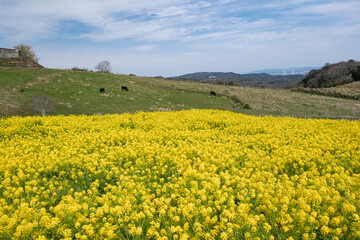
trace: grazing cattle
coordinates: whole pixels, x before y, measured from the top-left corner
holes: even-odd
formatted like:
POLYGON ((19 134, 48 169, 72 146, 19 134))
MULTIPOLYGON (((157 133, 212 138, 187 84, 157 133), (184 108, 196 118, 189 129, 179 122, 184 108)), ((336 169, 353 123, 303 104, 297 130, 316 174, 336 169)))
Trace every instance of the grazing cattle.
POLYGON ((212 96, 216 96, 216 93, 214 91, 210 91, 210 95, 212 96))
POLYGON ((128 88, 126 86, 122 86, 121 89, 123 91, 128 91, 128 88))
POLYGON ((100 88, 100 93, 105 93, 105 88, 100 88))

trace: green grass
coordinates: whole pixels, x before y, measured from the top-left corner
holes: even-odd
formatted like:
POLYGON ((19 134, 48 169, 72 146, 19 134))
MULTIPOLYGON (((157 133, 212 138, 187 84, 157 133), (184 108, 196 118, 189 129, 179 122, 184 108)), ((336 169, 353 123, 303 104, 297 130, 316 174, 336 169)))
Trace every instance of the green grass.
POLYGON ((360 101, 341 99, 284 90, 277 90, 243 87, 213 85, 190 82, 132 76, 65 70, 17 68, 0 68, 0 116, 15 115, 38 115, 33 110, 31 104, 31 96, 36 93, 41 93, 52 99, 56 105, 56 110, 50 115, 61 114, 65 115, 76 114, 84 114, 88 115, 97 114, 118 113, 144 111, 175 111, 185 109, 199 108, 228 110, 253 115, 265 115, 307 117, 352 118, 360 118, 360 101), (128 87, 129 92, 121 91, 121 85, 128 87), (99 94, 99 88, 105 88, 105 94, 99 94), (216 91, 217 97, 210 96, 210 91, 216 91), (244 109, 245 104, 249 105, 251 109, 244 109))

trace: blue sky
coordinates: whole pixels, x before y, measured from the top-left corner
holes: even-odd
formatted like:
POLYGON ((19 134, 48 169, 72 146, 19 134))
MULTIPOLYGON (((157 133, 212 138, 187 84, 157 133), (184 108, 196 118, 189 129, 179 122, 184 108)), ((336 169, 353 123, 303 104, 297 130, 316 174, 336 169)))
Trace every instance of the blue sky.
POLYGON ((133 74, 144 76, 172 76, 201 71, 228 71, 243 73, 261 69, 317 66, 351 59, 360 60, 360 0, 325 1, 293 0, 262 1, 258 0, 218 0, 204 1, 182 0, 54 0, 0 0, 0 47, 11 48, 16 44, 23 43, 31 46, 40 59, 39 63, 48 68, 71 68, 75 66, 83 68, 93 69, 96 64, 104 59, 110 61, 114 73, 133 74))

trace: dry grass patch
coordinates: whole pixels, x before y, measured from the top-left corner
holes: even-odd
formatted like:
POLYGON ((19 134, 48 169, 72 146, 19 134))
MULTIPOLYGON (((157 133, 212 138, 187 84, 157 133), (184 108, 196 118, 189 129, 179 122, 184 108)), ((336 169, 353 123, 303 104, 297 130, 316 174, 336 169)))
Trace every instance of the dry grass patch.
POLYGON ((326 88, 298 88, 294 90, 296 91, 318 94, 328 96, 343 98, 351 99, 360 100, 360 82, 354 82, 352 83, 334 87, 326 88))

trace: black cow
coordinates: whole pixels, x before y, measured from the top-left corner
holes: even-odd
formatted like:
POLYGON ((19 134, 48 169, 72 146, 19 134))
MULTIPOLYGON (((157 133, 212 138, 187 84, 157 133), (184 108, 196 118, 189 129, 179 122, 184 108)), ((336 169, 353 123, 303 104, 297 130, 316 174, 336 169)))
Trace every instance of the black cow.
POLYGON ((105 88, 100 88, 100 93, 105 93, 105 88))
POLYGON ((212 96, 216 96, 216 93, 214 91, 210 91, 210 95, 212 96))
POLYGON ((122 86, 121 89, 123 91, 128 91, 128 88, 126 86, 122 86))

